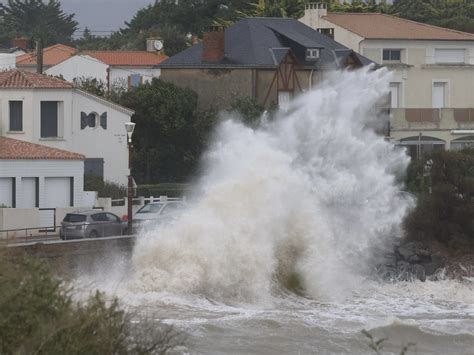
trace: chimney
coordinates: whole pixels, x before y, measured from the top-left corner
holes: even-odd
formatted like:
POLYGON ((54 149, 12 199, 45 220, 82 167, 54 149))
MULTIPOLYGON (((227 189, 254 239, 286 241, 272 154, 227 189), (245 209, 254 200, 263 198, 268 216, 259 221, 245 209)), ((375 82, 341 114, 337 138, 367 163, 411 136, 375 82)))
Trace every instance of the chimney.
POLYGON ((146 49, 148 52, 152 52, 159 53, 163 48, 163 40, 160 38, 148 38, 146 41, 146 49))
POLYGON ((12 47, 15 48, 20 48, 24 50, 26 52, 29 46, 29 44, 28 46, 29 40, 26 38, 22 37, 20 38, 16 38, 12 40, 12 47))
POLYGON ((323 27, 328 27, 324 25, 326 25, 326 20, 323 18, 327 17, 327 5, 324 3, 305 3, 305 10, 304 15, 299 21, 312 28, 315 29, 323 27))
POLYGON ((225 50, 225 30, 223 26, 210 26, 209 31, 203 34, 203 42, 202 61, 206 63, 218 63, 224 58, 225 50))

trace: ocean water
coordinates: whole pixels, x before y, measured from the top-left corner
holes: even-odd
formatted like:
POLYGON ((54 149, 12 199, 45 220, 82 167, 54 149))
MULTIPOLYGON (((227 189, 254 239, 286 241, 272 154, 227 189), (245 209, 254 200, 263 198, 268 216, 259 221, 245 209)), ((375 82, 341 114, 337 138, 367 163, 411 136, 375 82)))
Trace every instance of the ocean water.
POLYGON ((376 339, 385 338, 384 351, 395 354, 410 343, 409 354, 473 354, 474 328, 473 285, 467 281, 390 282, 377 280, 374 271, 376 261, 402 233, 400 223, 416 202, 401 194, 403 177, 409 159, 404 152, 373 131, 384 124, 374 108, 388 93, 390 74, 384 70, 373 71, 368 68, 357 71, 332 73, 321 86, 296 98, 287 111, 280 112, 272 119, 264 115, 257 128, 246 127, 234 116, 223 117, 203 162, 202 174, 196 179, 187 209, 168 223, 138 237, 132 257, 122 269, 119 264, 107 268, 110 272, 82 277, 91 285, 120 298, 121 302, 140 317, 160 319, 188 335, 187 349, 182 352, 209 354, 365 354, 371 351, 361 330, 368 330, 376 339))

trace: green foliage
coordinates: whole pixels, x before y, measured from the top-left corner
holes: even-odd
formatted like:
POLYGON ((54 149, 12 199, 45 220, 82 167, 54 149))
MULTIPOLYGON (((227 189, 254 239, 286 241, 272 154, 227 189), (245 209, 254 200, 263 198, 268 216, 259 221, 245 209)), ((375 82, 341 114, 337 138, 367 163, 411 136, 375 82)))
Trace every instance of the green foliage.
POLYGON ((127 86, 125 82, 115 81, 110 85, 110 88, 107 88, 107 84, 103 81, 95 78, 89 77, 80 77, 72 79, 77 88, 78 88, 94 95, 99 96, 116 103, 120 103, 121 98, 124 93, 127 92, 127 86))
POLYGON ((74 19, 74 14, 67 14, 62 10, 60 2, 55 0, 44 1, 40 0, 28 0, 24 1, 18 0, 10 0, 5 4, 0 6, 0 17, 3 17, 3 30, 8 32, 11 40, 12 35, 20 37, 23 36, 33 40, 42 40, 45 45, 54 44, 60 42, 69 42, 74 32, 76 31, 78 23, 74 19))
POLYGON ((256 98, 250 97, 239 97, 231 104, 230 111, 238 114, 241 118, 244 123, 252 127, 257 125, 265 109, 257 100, 256 98))
POLYGON ((120 308, 117 299, 107 303, 102 294, 97 293, 84 303, 76 304, 72 301, 71 290, 61 281, 53 276, 45 264, 33 259, 23 258, 12 258, 1 252, 0 259, 0 329, 0 354, 146 354, 153 353, 164 354, 182 343, 181 336, 168 327, 133 328, 130 317, 120 308))
POLYGON ((73 79, 74 84, 80 89, 90 93, 97 96, 104 97, 106 97, 105 96, 107 92, 107 87, 106 83, 101 80, 96 79, 98 78, 86 77, 79 77, 73 79))
POLYGON ((161 196, 176 197, 181 197, 186 195, 189 190, 190 186, 188 184, 178 183, 163 183, 159 184, 155 184, 141 185, 137 187, 137 196, 150 197, 150 196, 157 197, 161 196))
POLYGON ((97 191, 99 197, 109 197, 113 199, 117 199, 124 198, 127 194, 127 186, 111 182, 103 181, 100 177, 92 175, 84 175, 84 191, 97 191))
POLYGON ((468 32, 474 32, 474 3, 470 0, 419 0, 415 1, 411 0, 396 0, 390 8, 390 13, 411 20, 468 32))
POLYGON ((182 182, 195 172, 198 160, 207 142, 207 137, 217 119, 215 113, 211 111, 200 112, 197 108, 197 94, 192 90, 178 87, 170 83, 164 82, 158 79, 154 79, 135 89, 124 94, 120 102, 124 106, 132 109, 136 112, 132 120, 137 123, 134 135, 133 166, 133 175, 138 183, 182 182))
POLYGON ((416 208, 407 218, 405 222, 407 237, 414 240, 436 240, 455 250, 467 251, 474 246, 474 149, 459 151, 443 151, 434 153, 431 158, 432 166, 430 171, 427 165, 428 158, 421 162, 413 161, 408 171, 407 182, 410 190, 418 194, 418 204, 416 208))

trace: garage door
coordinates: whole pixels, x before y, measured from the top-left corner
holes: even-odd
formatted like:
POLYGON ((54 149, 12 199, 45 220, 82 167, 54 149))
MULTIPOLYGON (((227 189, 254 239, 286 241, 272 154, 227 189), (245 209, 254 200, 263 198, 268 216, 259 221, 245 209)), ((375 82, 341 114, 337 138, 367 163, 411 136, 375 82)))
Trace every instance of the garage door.
POLYGON ((8 207, 13 207, 13 179, 11 178, 0 178, 0 205, 2 205, 8 207))
POLYGON ((35 178, 22 178, 21 189, 21 196, 22 203, 21 207, 24 208, 33 208, 38 207, 37 204, 37 191, 36 193, 37 185, 37 179, 35 178))
POLYGON ((71 201, 71 178, 67 177, 52 177, 50 178, 45 178, 45 203, 43 207, 50 208, 55 208, 68 207, 72 206, 71 201))

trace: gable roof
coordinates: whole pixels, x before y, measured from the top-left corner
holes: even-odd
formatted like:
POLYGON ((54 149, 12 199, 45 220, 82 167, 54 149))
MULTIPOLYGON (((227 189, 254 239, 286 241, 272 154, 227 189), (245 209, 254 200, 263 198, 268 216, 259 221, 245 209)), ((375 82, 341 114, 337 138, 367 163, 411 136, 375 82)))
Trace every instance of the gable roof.
POLYGON ((168 56, 160 54, 154 52, 142 51, 87 51, 81 51, 81 54, 87 55, 96 59, 108 65, 115 66, 154 66, 159 64, 168 58, 168 56))
MULTIPOLYGON (((53 66, 58 64, 72 56, 77 53, 77 49, 61 44, 57 44, 52 46, 44 48, 43 51, 43 64, 46 66, 53 66)), ((36 65, 36 52, 31 52, 18 56, 16 60, 17 66, 31 66, 36 65)))
MULTIPOLYGON (((335 54, 335 50, 345 50, 351 52, 351 50, 327 36, 322 34, 294 19, 288 18, 245 18, 225 29, 225 57, 219 64, 203 63, 202 58, 203 43, 199 43, 173 56, 158 66, 162 68, 173 67, 273 67, 280 65, 278 58, 282 59, 287 50, 291 50, 301 65, 312 68, 339 68, 340 64, 335 54), (306 48, 321 48, 319 60, 309 62, 305 61, 306 48)), ((359 54, 355 54, 364 65, 372 62, 359 54)))
POLYGON ((367 39, 387 39, 426 40, 435 40, 474 41, 474 34, 434 26, 380 13, 328 13, 325 19, 367 39))
POLYGON ((60 79, 41 74, 24 71, 16 69, 0 72, 0 89, 68 89, 75 88, 73 84, 60 79))
POLYGON ((0 159, 5 160, 14 160, 18 159, 25 160, 86 160, 84 155, 68 151, 50 147, 5 137, 0 137, 0 159))

